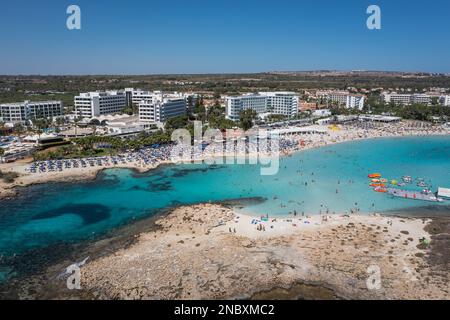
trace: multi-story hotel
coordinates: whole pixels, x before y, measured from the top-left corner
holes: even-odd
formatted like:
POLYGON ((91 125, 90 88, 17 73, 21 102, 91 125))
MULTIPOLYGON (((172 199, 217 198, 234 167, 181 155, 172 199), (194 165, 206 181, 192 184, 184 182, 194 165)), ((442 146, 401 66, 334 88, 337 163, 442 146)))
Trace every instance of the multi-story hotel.
POLYGON ((365 97, 362 95, 348 95, 347 98, 346 104, 346 108, 355 108, 361 110, 364 108, 365 97))
POLYGON ((76 115, 85 118, 90 118, 102 115, 118 113, 122 111, 126 106, 126 97, 125 92, 121 91, 106 91, 104 92, 94 92, 82 93, 74 98, 75 108, 76 115))
POLYGON ((432 100, 431 96, 424 94, 413 94, 411 99, 412 103, 423 104, 427 104, 427 105, 431 104, 432 100))
POLYGON ((439 98, 439 103, 443 106, 450 106, 450 95, 444 95, 439 98))
POLYGON ((194 93, 178 93, 180 92, 167 93, 160 91, 148 91, 139 89, 129 88, 125 88, 126 102, 128 107, 133 105, 137 106, 144 100, 148 101, 152 101, 159 98, 157 97, 162 95, 167 98, 184 98, 188 104, 190 100, 191 106, 195 105, 198 98, 198 95, 194 93))
POLYGON ((364 106, 365 99, 364 95, 360 95, 352 94, 346 91, 319 91, 316 93, 316 97, 339 103, 341 105, 345 105, 346 108, 356 108, 362 110, 364 106))
POLYGON ((415 103, 423 104, 427 104, 427 105, 431 103, 431 96, 424 94, 406 94, 390 93, 384 92, 383 94, 382 92, 382 97, 385 103, 401 104, 405 105, 409 105, 415 103))
POLYGON ((142 89, 126 88, 125 87, 125 92, 127 104, 127 106, 136 105, 137 105, 144 100, 152 100, 154 95, 155 95, 155 92, 140 90, 142 89))
POLYGON ((225 99, 226 117, 231 120, 236 121, 240 119, 239 115, 241 111, 248 109, 255 110, 257 114, 265 113, 267 109, 267 97, 253 94, 248 94, 250 95, 246 95, 234 97, 226 97, 225 99))
POLYGON ((342 105, 347 103, 347 97, 350 93, 347 91, 317 91, 316 93, 316 97, 322 99, 329 101, 333 101, 338 103, 342 105))
POLYGON ((229 120, 238 121, 240 112, 247 109, 251 109, 255 110, 257 114, 270 113, 275 114, 279 114, 291 117, 298 114, 299 97, 292 92, 261 92, 257 94, 249 94, 225 98, 226 116, 229 120))
POLYGON ((295 93, 291 92, 260 92, 259 94, 267 97, 267 112, 275 114, 285 115, 290 117, 294 116, 298 114, 299 101, 299 97, 295 93))
POLYGON ((0 117, 4 122, 21 123, 25 122, 29 120, 37 119, 42 118, 50 118, 59 116, 63 115, 63 103, 60 101, 49 101, 35 102, 25 101, 20 103, 9 103, 0 105, 0 117))
POLYGON ((158 95, 153 95, 152 99, 144 100, 139 103, 139 121, 143 122, 147 122, 162 123, 167 121, 168 119, 186 114, 187 108, 186 99, 182 97, 176 96, 166 95, 160 94, 158 95))

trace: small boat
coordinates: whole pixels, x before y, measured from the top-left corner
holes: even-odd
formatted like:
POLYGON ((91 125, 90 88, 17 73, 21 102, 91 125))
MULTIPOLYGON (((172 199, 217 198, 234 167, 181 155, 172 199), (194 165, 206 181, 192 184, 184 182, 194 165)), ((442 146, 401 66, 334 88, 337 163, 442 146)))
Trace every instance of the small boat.
POLYGON ((381 185, 378 183, 371 183, 370 186, 373 187, 378 187, 381 185))
POLYGON ((401 187, 406 185, 406 183, 401 182, 399 183, 396 184, 401 187))
POLYGON ((379 187, 378 187, 374 189, 375 192, 382 193, 387 193, 388 191, 387 189, 379 187))
POLYGON ((377 183, 381 182, 380 179, 372 179, 371 181, 375 183, 377 183))
POLYGON ((420 180, 417 184, 418 187, 423 187, 421 188, 427 187, 427 184, 425 182, 421 181, 420 180))
POLYGON ((372 173, 374 174, 369 174, 368 177, 371 178, 381 178, 382 175, 379 173, 372 173))
POLYGON ((385 183, 389 182, 388 181, 386 178, 382 178, 381 180, 380 178, 380 182, 385 183))
POLYGON ((411 176, 403 176, 402 179, 405 183, 412 183, 413 180, 411 176))
POLYGON ((423 189, 421 193, 425 195, 429 195, 433 193, 432 192, 430 189, 423 189))

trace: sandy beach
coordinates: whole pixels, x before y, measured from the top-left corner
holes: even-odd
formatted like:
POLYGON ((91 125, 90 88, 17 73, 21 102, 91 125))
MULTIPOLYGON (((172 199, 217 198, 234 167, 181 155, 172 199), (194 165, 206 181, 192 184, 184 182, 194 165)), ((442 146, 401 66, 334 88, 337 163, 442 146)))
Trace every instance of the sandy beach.
POLYGON ((258 231, 258 225, 250 222, 259 218, 237 214, 230 208, 212 203, 178 208, 157 221, 155 230, 140 234, 133 245, 87 263, 81 270, 83 290, 96 299, 222 299, 259 298, 356 299, 450 299, 448 264, 437 263, 434 267, 430 260, 434 243, 427 249, 421 244, 420 239, 433 237, 426 229, 432 220, 377 216, 328 216, 326 221, 320 216, 309 218, 277 219, 262 223, 265 231, 258 231), (379 270, 380 287, 374 288, 367 285, 373 270, 379 270))
MULTIPOLYGON (((450 134, 450 129, 440 126, 435 126, 418 128, 411 122, 406 121, 396 124, 377 124, 377 127, 369 129, 351 125, 345 125, 339 126, 338 130, 334 130, 327 126, 314 126, 318 129, 327 129, 326 135, 294 135, 287 138, 298 143, 298 147, 282 152, 280 156, 286 156, 294 152, 312 149, 333 144, 364 139, 370 139, 388 137, 422 136, 439 135, 446 135, 450 134)), ((68 170, 40 173, 30 173, 25 170, 30 166, 32 160, 31 158, 12 163, 0 164, 0 169, 4 172, 16 172, 20 176, 12 183, 7 184, 0 180, 0 198, 5 197, 12 197, 15 195, 17 186, 25 186, 42 183, 53 182, 61 182, 76 181, 94 179, 100 171, 112 168, 125 168, 132 169, 142 172, 152 170, 160 165, 172 163, 166 160, 147 165, 139 161, 129 162, 122 164, 108 166, 86 167, 72 168, 68 170)), ((242 156, 235 154, 225 154, 221 155, 227 157, 242 156)), ((214 156, 206 154, 200 160, 214 156)))
MULTIPOLYGON (((74 293, 64 288, 64 281, 58 280, 56 285, 47 284, 47 278, 63 271, 59 265, 51 267, 41 280, 50 290, 27 292, 28 284, 18 296, 24 298, 58 298, 65 297, 103 299, 258 299, 262 298, 273 299, 449 299, 450 251, 448 236, 450 232, 450 218, 405 218, 374 215, 339 215, 280 218, 269 217, 263 222, 260 217, 240 214, 230 205, 210 204, 177 207, 159 218, 151 229, 133 229, 127 236, 126 245, 111 246, 108 239, 92 244, 89 249, 95 253, 82 269, 82 291, 74 293), (422 244, 423 238, 432 242, 428 247, 422 244)), ((328 130, 327 135, 295 136, 290 138, 304 141, 294 152, 342 142, 383 137, 421 136, 449 134, 448 130, 440 127, 418 129, 401 124, 393 130, 390 126, 369 130, 342 125, 339 130, 328 130)), ((31 174, 25 171, 30 162, 25 161, 18 163, 1 165, 1 170, 18 172, 21 176, 12 184, 1 183, 0 196, 14 196, 16 186, 24 186, 37 183, 94 179, 101 170, 112 168, 130 168, 143 172, 150 170, 167 161, 147 166, 140 162, 132 162, 115 166, 78 168, 63 171, 31 174)), ((65 260, 64 269, 70 261, 65 260)))
POLYGON ((16 187, 24 187, 32 185, 53 182, 75 182, 95 179, 100 172, 104 170, 121 168, 126 169, 132 169, 141 172, 146 172, 154 169, 161 165, 170 163, 166 161, 161 161, 154 165, 143 166, 140 162, 133 162, 125 164, 113 165, 105 167, 86 167, 72 168, 69 170, 41 173, 28 173, 25 169, 30 166, 32 159, 26 159, 18 163, 18 162, 7 164, 0 164, 0 170, 7 172, 17 172, 20 176, 12 183, 6 183, 0 180, 0 199, 14 197, 16 193, 16 187))

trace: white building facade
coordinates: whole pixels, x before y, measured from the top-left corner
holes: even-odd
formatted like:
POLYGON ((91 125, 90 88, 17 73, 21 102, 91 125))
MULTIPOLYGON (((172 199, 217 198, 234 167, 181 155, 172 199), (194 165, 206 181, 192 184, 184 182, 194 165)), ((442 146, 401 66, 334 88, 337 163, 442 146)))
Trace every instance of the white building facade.
POLYGON ((318 91, 316 94, 317 98, 321 98, 327 100, 339 103, 341 105, 343 105, 347 103, 347 97, 350 93, 346 91, 318 91))
POLYGON ((391 93, 383 92, 382 95, 383 101, 386 103, 400 104, 405 105, 409 105, 414 103, 423 104, 427 104, 427 105, 431 104, 431 100, 432 100, 430 95, 422 94, 405 94, 391 93))
POLYGON ((291 92, 260 92, 259 94, 267 97, 267 112, 275 114, 286 115, 284 116, 292 117, 298 114, 299 104, 299 97, 295 93, 291 92))
POLYGON ((444 95, 439 98, 439 103, 443 106, 450 106, 450 95, 444 95))
POLYGON ((9 103, 0 105, 0 117, 4 122, 19 123, 23 123, 29 120, 44 118, 51 118, 61 116, 64 114, 63 109, 63 103, 60 101, 47 101, 35 102, 25 101, 21 103, 9 103))
POLYGON ((138 134, 143 131, 146 131, 151 125, 147 123, 140 122, 138 116, 124 116, 124 117, 111 120, 107 121, 106 129, 109 135, 134 135, 138 134))
POLYGON ((148 91, 140 89, 129 88, 125 88, 124 92, 125 92, 127 102, 127 106, 131 106, 133 105, 138 106, 141 102, 146 101, 157 101, 162 96, 166 98, 185 98, 186 102, 190 101, 193 107, 198 99, 198 95, 194 93, 189 93, 171 92, 173 93, 158 91, 148 91))
POLYGON ((412 103, 422 104, 426 104, 427 105, 431 104, 432 100, 431 96, 424 94, 413 94, 411 99, 412 103))
POLYGON ((74 98, 75 110, 77 116, 81 116, 83 118, 89 118, 96 117, 102 115, 112 114, 121 112, 126 106, 126 97, 125 92, 121 91, 106 91, 104 92, 94 92, 82 93, 74 98))
POLYGON ((355 108, 361 110, 363 109, 365 100, 365 96, 363 95, 350 94, 349 92, 345 91, 320 91, 316 93, 317 98, 321 98, 330 101, 336 102, 340 105, 344 105, 347 109, 351 108, 355 108))
POLYGON ((152 100, 154 95, 157 93, 155 92, 142 90, 140 89, 129 88, 125 88, 125 93, 127 101, 127 106, 135 105, 139 105, 143 100, 152 100))
POLYGON ((168 119, 179 116, 186 115, 187 111, 187 106, 185 98, 176 97, 172 97, 160 95, 159 97, 155 96, 150 100, 144 100, 139 103, 139 121, 145 123, 165 123, 168 119))
POLYGON ((346 108, 355 108, 359 110, 362 110, 364 106, 365 98, 364 96, 360 95, 349 95, 348 97, 347 95, 346 108))
POLYGON ((254 110, 258 114, 265 113, 267 109, 267 99, 265 96, 255 95, 242 95, 244 96, 232 97, 226 97, 225 100, 226 118, 234 121, 238 121, 241 117, 239 115, 241 111, 248 109, 254 110))
POLYGON ((299 98, 294 92, 261 92, 257 94, 250 94, 225 98, 226 118, 237 122, 240 119, 239 115, 241 111, 248 109, 252 109, 258 114, 268 113, 284 115, 290 117, 292 117, 298 114, 299 98))

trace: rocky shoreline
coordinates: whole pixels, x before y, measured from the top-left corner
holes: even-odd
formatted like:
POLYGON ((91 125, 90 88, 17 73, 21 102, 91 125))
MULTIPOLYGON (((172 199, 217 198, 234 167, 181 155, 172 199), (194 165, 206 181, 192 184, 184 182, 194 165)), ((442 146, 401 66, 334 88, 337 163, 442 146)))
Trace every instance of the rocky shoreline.
POLYGON ((175 208, 171 213, 155 222, 158 228, 150 232, 141 233, 133 245, 91 262, 82 268, 82 287, 94 299, 241 299, 245 298, 370 299, 450 299, 447 274, 449 265, 435 264, 432 257, 441 255, 448 247, 437 245, 434 239, 430 248, 421 248, 419 238, 430 235, 423 229, 435 225, 429 220, 376 216, 329 217, 327 223, 310 217, 309 224, 293 226, 293 222, 277 221, 275 229, 280 229, 283 233, 256 231, 246 216, 236 215, 232 209, 217 205, 206 204, 175 208), (375 290, 369 290, 366 283, 371 274, 366 270, 373 265, 378 266, 381 272, 382 288, 375 290))
POLYGON ((4 298, 41 299, 304 299, 449 299, 450 216, 431 219, 378 216, 329 216, 326 222, 320 217, 270 220, 265 231, 260 231, 251 223, 252 217, 235 213, 232 207, 240 204, 234 201, 226 201, 222 204, 201 204, 168 209, 153 217, 141 220, 118 229, 94 242, 71 247, 73 253, 38 274, 11 282, 5 287, 0 287, 0 296, 4 298), (81 290, 67 290, 64 278, 56 277, 69 265, 87 257, 88 261, 81 269, 81 290), (370 276, 366 268, 374 265, 380 267, 382 288, 375 290, 368 290, 366 281, 370 276), (430 247, 424 247, 419 240, 422 236, 431 239, 430 247))

